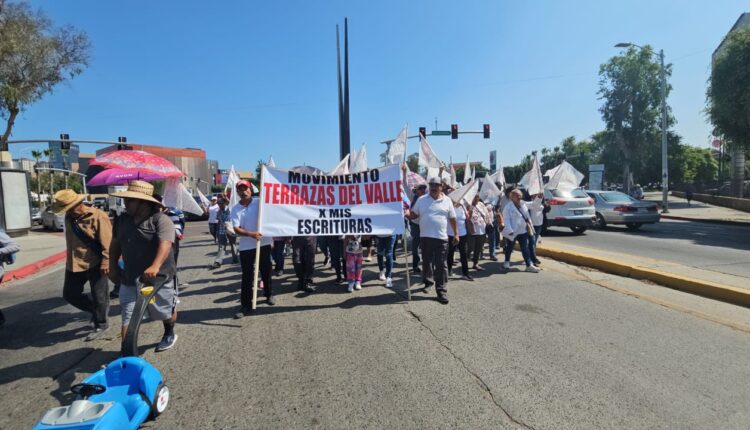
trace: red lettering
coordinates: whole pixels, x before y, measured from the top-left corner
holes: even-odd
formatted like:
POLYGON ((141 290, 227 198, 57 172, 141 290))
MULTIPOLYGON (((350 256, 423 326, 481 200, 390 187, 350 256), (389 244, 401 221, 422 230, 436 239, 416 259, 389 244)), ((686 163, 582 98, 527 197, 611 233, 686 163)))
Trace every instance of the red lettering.
POLYGON ((279 204, 279 194, 280 184, 275 182, 272 186, 273 189, 272 194, 272 200, 273 204, 279 204))
POLYGON ((366 201, 367 204, 372 204, 373 202, 373 190, 374 184, 364 184, 366 201))
POLYGON ((383 191, 381 187, 381 186, 385 184, 376 184, 374 190, 374 199, 373 203, 383 203, 383 191))
POLYGON ((330 205, 335 205, 336 201, 335 194, 335 187, 331 185, 330 185, 326 187, 327 200, 327 204, 330 205))
POLYGON ((298 197, 299 190, 299 186, 297 185, 291 185, 290 188, 290 194, 291 192, 290 200, 290 204, 293 205, 297 205, 299 201, 299 195, 298 197))
POLYGON ((317 205, 324 206, 327 204, 326 201, 326 196, 327 198, 326 191, 326 187, 321 185, 322 186, 318 186, 318 194, 317 205))
POLYGON ((354 200, 356 204, 362 204, 362 200, 360 192, 360 188, 359 185, 353 185, 351 186, 355 193, 356 197, 352 200, 354 200))
POLYGON ((266 186, 264 187, 263 187, 265 191, 265 197, 264 199, 266 204, 270 203, 271 187, 266 186))
POLYGON ((282 184, 281 187, 281 193, 280 204, 289 204, 290 197, 289 194, 289 186, 286 184, 282 184))
POLYGON ((347 186, 340 186, 338 187, 339 191, 339 205, 348 205, 349 200, 348 195, 349 195, 348 191, 349 191, 347 186))
POLYGON ((308 191, 309 187, 304 185, 300 187, 300 199, 299 204, 302 205, 307 205, 309 201, 308 191))

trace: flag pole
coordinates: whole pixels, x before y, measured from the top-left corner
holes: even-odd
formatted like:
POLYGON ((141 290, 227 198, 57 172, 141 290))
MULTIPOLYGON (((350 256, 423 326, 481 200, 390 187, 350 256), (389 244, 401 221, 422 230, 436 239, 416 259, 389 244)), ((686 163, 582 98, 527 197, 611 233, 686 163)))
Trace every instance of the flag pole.
MULTIPOLYGON (((256 243, 253 281, 252 292, 252 302, 251 309, 255 311, 257 303, 257 292, 259 269, 260 257, 262 238, 260 240, 256 240, 256 243)), ((263 184, 265 165, 262 165, 261 170, 259 184, 259 196, 257 225, 257 231, 261 232, 261 217, 263 209, 262 193, 263 189, 263 184)), ((264 288, 268 286, 264 286, 264 288)))
MULTIPOLYGON (((404 232, 402 234, 402 238, 404 250, 404 259, 406 276, 407 292, 407 296, 409 303, 411 300, 411 285, 409 268, 408 255, 408 244, 406 234, 406 226, 410 222, 407 218, 404 228, 404 232)), ((403 183, 406 183, 406 175, 403 169, 399 169, 404 176, 403 179, 403 183)), ((403 218, 403 203, 402 206, 402 220, 403 218)), ((403 162, 405 165, 405 158, 403 162)))

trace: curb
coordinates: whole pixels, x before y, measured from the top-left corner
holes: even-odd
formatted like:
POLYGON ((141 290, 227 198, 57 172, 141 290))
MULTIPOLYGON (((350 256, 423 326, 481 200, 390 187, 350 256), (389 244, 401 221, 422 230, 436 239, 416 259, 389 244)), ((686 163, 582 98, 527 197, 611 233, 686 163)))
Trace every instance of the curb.
POLYGON ((13 280, 21 279, 32 275, 43 269, 66 259, 67 251, 61 251, 61 252, 54 254, 36 262, 25 265, 15 270, 5 272, 5 275, 2 284, 5 284, 13 280))
POLYGON ((741 306, 750 307, 750 290, 730 287, 707 281, 699 280, 635 265, 630 265, 591 255, 545 247, 538 247, 537 252, 540 256, 544 256, 568 263, 597 269, 604 272, 637 279, 648 280, 674 289, 709 298, 714 299, 741 306))
POLYGON ((750 227, 750 222, 737 221, 721 219, 712 219, 694 218, 662 214, 661 218, 667 219, 697 222, 714 224, 727 225, 746 227, 750 227))

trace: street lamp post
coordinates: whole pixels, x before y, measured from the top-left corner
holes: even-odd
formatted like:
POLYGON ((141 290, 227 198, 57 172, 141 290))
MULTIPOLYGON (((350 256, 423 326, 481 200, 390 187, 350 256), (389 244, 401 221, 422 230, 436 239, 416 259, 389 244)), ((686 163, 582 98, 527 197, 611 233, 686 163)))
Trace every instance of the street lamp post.
MULTIPOLYGON (((667 133, 667 107, 666 103, 667 91, 666 74, 664 60, 664 53, 661 49, 658 55, 660 63, 661 87, 661 114, 662 143, 661 141, 662 163, 662 213, 669 213, 668 206, 668 194, 669 190, 668 173, 668 156, 667 133)), ((643 47, 632 43, 619 43, 614 46, 622 49, 632 46, 643 50, 643 47)))

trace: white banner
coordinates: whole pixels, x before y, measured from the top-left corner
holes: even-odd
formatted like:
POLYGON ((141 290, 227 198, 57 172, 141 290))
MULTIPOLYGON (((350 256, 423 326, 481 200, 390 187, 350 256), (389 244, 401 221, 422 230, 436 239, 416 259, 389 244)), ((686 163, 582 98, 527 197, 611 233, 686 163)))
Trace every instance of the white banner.
POLYGON ((389 165, 363 172, 334 175, 313 175, 263 166, 261 201, 260 231, 263 235, 276 237, 293 236, 382 235, 401 234, 404 230, 402 181, 399 165, 389 165))

